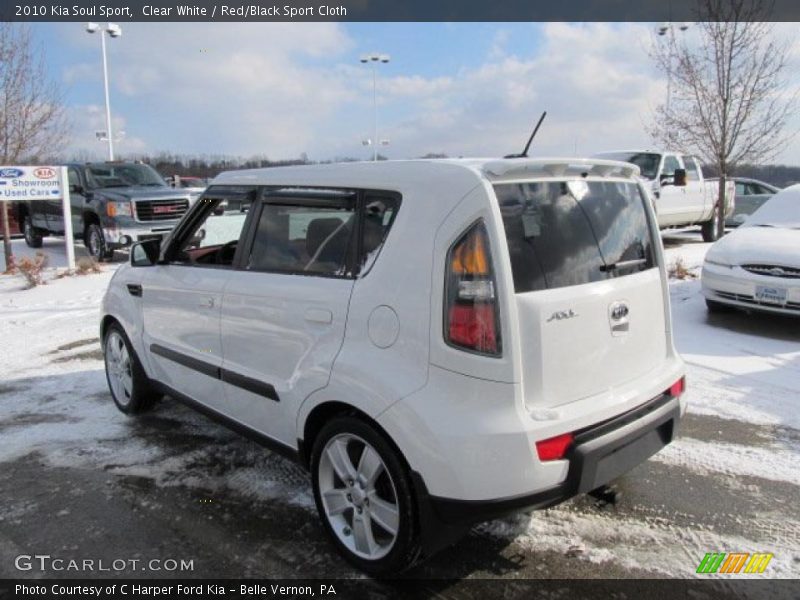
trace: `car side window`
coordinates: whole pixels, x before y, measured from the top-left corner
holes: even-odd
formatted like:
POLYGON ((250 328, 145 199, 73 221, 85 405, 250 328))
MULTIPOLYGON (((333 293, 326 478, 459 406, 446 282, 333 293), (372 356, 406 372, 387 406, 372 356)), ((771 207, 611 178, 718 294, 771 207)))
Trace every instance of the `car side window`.
POLYGON ((340 277, 348 277, 348 258, 356 228, 356 207, 355 196, 322 202, 316 202, 278 198, 262 203, 256 224, 252 247, 245 261, 245 267, 250 270, 267 272, 340 277))
POLYGON ((176 243, 173 262, 185 265, 194 266, 232 267, 239 240, 241 239, 248 212, 256 193, 255 188, 234 189, 219 193, 211 192, 200 199, 195 221, 176 243))
POLYGON ((368 193, 365 197, 364 208, 362 252, 359 261, 358 271, 362 275, 369 271, 377 258, 395 219, 399 206, 399 198, 375 193, 368 193))
POLYGON ((694 158, 690 156, 683 156, 683 161, 684 163, 688 181, 699 181, 700 179, 698 166, 694 158))
POLYGON ((75 186, 80 186, 80 180, 79 175, 77 171, 74 167, 68 167, 68 184, 70 187, 75 186))
POLYGON ((749 189, 746 188, 745 184, 741 182, 737 182, 735 185, 735 195, 739 196, 743 196, 749 194, 749 189))
POLYGON ((677 159, 674 155, 665 155, 664 160, 662 171, 662 176, 673 177, 676 169, 681 168, 679 163, 677 159))

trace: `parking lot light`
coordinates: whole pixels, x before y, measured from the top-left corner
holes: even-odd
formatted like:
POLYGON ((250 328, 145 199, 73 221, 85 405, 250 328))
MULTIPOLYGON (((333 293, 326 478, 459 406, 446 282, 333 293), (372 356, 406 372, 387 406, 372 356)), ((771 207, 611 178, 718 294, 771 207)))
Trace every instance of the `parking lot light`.
POLYGON ((113 137, 112 131, 108 76, 108 69, 105 36, 106 32, 111 38, 119 38, 122 34, 121 26, 111 23, 106 24, 105 28, 96 23, 90 22, 86 24, 86 31, 90 34, 100 31, 103 68, 106 117, 106 137, 108 144, 108 153, 110 162, 114 160, 113 137))
POLYGON ((370 64, 372 69, 373 87, 374 128, 374 135, 372 139, 368 144, 366 140, 362 143, 366 145, 372 144, 373 148, 373 160, 377 162, 378 156, 378 144, 384 145, 388 145, 388 140, 383 140, 379 142, 378 133, 377 101, 376 86, 376 64, 385 64, 390 62, 391 57, 387 54, 371 53, 373 54, 363 55, 360 58, 360 62, 364 64, 370 64))

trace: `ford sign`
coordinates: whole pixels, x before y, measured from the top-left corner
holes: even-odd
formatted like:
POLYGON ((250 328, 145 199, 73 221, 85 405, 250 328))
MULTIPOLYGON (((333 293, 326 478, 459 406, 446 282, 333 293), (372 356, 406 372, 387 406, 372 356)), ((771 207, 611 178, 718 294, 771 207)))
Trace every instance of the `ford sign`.
POLYGON ((0 178, 8 179, 12 179, 20 177, 24 174, 23 170, 16 168, 5 168, 0 170, 0 178))

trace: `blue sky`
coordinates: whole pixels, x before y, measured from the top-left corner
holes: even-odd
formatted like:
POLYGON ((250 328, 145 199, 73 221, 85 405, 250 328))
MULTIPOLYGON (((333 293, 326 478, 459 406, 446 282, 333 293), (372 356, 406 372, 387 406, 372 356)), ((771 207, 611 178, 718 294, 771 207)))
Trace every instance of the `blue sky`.
MULTIPOLYGON (((118 152, 130 155, 168 151, 197 155, 263 155, 273 159, 297 157, 304 151, 311 159, 370 156, 360 141, 372 136, 372 83, 370 71, 357 60, 362 53, 377 51, 392 55, 391 63, 379 67, 379 138, 390 138, 390 145, 381 152, 393 158, 416 157, 431 151, 456 155, 498 155, 520 150, 541 110, 548 110, 548 118, 536 142, 537 154, 575 155, 625 147, 651 147, 645 128, 654 106, 663 100, 666 84, 645 55, 654 28, 648 24, 420 23, 124 23, 122 38, 107 40, 111 75, 111 101, 115 128, 126 131, 118 152)), ((105 147, 93 137, 104 125, 100 45, 98 34, 88 35, 80 22, 31 25, 46 54, 50 75, 64 84, 73 129, 67 154, 102 157, 105 147)), ((793 142, 778 159, 800 164, 800 146, 793 142)))

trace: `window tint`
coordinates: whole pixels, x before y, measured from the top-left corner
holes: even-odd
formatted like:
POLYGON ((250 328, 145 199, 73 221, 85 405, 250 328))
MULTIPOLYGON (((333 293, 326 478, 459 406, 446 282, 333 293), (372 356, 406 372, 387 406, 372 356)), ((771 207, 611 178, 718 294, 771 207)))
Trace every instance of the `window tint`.
POLYGON ((651 239, 644 202, 636 183, 575 180, 569 181, 494 185, 503 219, 516 292, 524 292, 583 284, 635 273, 655 266, 651 239))
POLYGON ((255 188, 241 187, 227 187, 210 191, 199 200, 200 220, 177 241, 177 251, 175 255, 177 262, 196 265, 232 266, 237 246, 243 230, 248 211, 256 193, 255 188))
POLYGON ((689 156, 684 156, 683 160, 687 174, 687 180, 692 181, 700 181, 699 170, 696 162, 694 158, 689 156))
POLYGON ((749 189, 748 187, 746 192, 746 188, 745 184, 741 182, 737 182, 735 185, 735 195, 739 196, 743 196, 749 194, 749 189))
POLYGON ((355 199, 343 200, 323 206, 308 206, 300 204, 277 203, 263 203, 257 224, 252 249, 245 263, 248 269, 263 271, 339 276, 347 276, 347 256, 355 226, 355 199))
POLYGON ((676 169, 680 168, 680 164, 675 156, 671 155, 665 155, 664 162, 662 171, 662 175, 673 176, 676 169))

